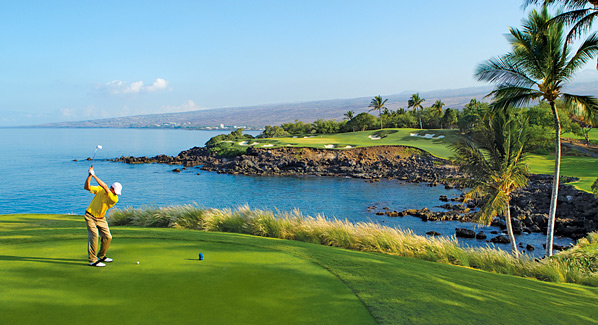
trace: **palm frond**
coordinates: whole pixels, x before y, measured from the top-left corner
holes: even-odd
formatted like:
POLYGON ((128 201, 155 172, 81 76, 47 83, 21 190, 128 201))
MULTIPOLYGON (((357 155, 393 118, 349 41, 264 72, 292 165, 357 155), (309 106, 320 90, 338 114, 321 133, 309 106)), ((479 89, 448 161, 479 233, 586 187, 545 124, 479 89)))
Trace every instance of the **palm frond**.
POLYGON ((557 78, 563 80, 570 80, 575 72, 583 68, 586 63, 597 55, 598 55, 598 34, 594 33, 588 37, 578 49, 574 55, 570 58, 568 62, 558 75, 557 78))
POLYGON ((542 5, 553 6, 562 5, 566 8, 573 9, 583 8, 587 5, 588 1, 586 0, 524 0, 522 7, 525 8, 531 5, 536 5, 540 4, 542 5))
POLYGON ((586 9, 588 10, 580 10, 579 17, 571 17, 571 21, 566 24, 569 25, 573 25, 567 37, 567 41, 570 42, 576 38, 582 35, 586 31, 592 30, 591 29, 595 19, 598 18, 598 11, 594 10, 586 9))
POLYGON ((493 58, 478 66, 474 75, 478 81, 486 81, 492 83, 506 83, 520 87, 532 87, 538 83, 528 75, 527 72, 511 60, 511 56, 507 55, 493 58))
POLYGON ((487 97, 493 96, 494 98, 493 107, 500 109, 504 109, 512 106, 517 107, 529 105, 534 101, 542 98, 543 94, 538 90, 531 88, 526 88, 508 84, 504 84, 498 86, 495 90, 490 93, 487 97))
POLYGON ((509 201, 509 196, 504 193, 500 191, 493 191, 484 197, 481 201, 480 208, 476 214, 477 220, 481 223, 486 225, 490 224, 493 218, 498 215, 504 215, 506 212, 506 208, 509 201))
POLYGON ((566 93, 562 96, 566 108, 572 113, 585 119, 591 120, 593 116, 598 115, 598 98, 591 96, 585 96, 575 95, 566 93))

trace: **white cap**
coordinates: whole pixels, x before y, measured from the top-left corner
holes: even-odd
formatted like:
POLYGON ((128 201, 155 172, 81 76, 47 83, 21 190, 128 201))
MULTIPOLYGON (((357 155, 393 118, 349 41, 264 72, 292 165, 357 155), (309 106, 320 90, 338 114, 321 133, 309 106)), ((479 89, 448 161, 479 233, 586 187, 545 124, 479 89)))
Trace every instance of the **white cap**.
POLYGON ((116 182, 111 185, 111 186, 114 190, 114 191, 117 195, 121 195, 122 187, 122 185, 118 182, 116 182))

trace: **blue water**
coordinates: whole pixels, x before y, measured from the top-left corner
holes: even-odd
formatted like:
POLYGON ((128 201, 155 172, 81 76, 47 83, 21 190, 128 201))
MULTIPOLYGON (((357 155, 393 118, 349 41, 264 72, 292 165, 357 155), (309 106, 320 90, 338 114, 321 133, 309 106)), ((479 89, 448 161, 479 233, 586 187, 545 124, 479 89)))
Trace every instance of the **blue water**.
MULTIPOLYGON (((74 129, 6 128, 0 130, 0 214, 32 213, 83 214, 93 195, 82 188, 91 162, 84 160, 92 156, 97 145, 104 147, 97 151, 94 167, 98 176, 107 183, 118 181, 124 185, 117 207, 165 206, 183 204, 196 204, 201 207, 232 208, 246 204, 253 208, 287 211, 297 208, 307 215, 321 215, 358 222, 363 221, 378 222, 388 226, 411 230, 420 235, 432 230, 451 237, 456 227, 482 230, 491 237, 490 231, 500 229, 459 222, 424 222, 414 217, 392 218, 374 215, 384 207, 394 210, 429 208, 438 211, 443 210, 435 207, 443 203, 438 200, 440 195, 459 196, 459 191, 417 184, 403 183, 395 180, 370 183, 361 179, 324 177, 266 177, 218 174, 190 168, 177 174, 171 171, 179 166, 155 164, 130 165, 107 161, 107 159, 128 155, 137 156, 173 155, 195 146, 203 146, 205 142, 223 131, 205 131, 138 129, 74 129), (366 208, 375 204, 379 209, 372 212, 366 208)), ((523 234, 516 237, 518 243, 535 245, 536 249, 532 254, 539 256, 543 254, 542 244, 546 236, 539 234, 523 234)), ((486 246, 487 241, 458 239, 465 245, 486 246)), ((566 238, 554 238, 557 244, 566 245, 572 242, 566 238)), ((496 245, 508 250, 508 245, 496 245)))

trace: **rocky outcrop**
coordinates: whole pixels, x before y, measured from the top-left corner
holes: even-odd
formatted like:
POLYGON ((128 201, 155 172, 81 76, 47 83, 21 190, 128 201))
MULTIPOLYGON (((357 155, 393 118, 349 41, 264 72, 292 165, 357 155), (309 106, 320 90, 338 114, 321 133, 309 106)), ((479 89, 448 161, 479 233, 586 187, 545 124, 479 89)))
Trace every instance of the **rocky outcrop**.
MULTIPOLYGON (((459 172, 444 160, 430 155, 416 148, 401 146, 377 146, 342 150, 306 148, 248 148, 246 154, 228 158, 210 154, 206 148, 196 147, 183 151, 174 157, 163 155, 152 157, 122 157, 112 160, 131 164, 148 163, 160 163, 186 166, 201 166, 201 169, 220 173, 254 175, 306 175, 352 177, 363 178, 378 182, 379 178, 396 179, 408 182, 424 182, 432 185, 445 184, 445 188, 452 188, 452 184, 447 184, 445 178, 457 176, 459 172)), ((577 190, 565 182, 574 179, 568 179, 560 184, 555 229, 555 235, 579 239, 598 229, 598 201, 592 194, 577 190)), ((552 175, 532 175, 527 187, 513 193, 511 201, 511 213, 514 233, 546 232, 552 182, 552 175)), ((369 210, 382 216, 397 217, 408 215, 416 216, 424 221, 475 221, 474 214, 478 202, 469 201, 463 204, 463 196, 449 199, 445 194, 438 199, 446 203, 439 206, 448 211, 434 212, 427 209, 396 211, 388 209, 381 211, 369 210)), ((505 229, 504 216, 493 220, 492 225, 505 229)))
POLYGON ((447 161, 437 158, 417 149, 403 146, 380 146, 339 150, 308 148, 281 148, 271 149, 249 148, 245 154, 226 161, 213 161, 204 165, 202 169, 207 170, 220 171, 233 174, 260 175, 303 175, 355 177, 369 179, 378 179, 382 178, 397 179, 410 182, 425 182, 433 184, 445 183, 444 179, 456 174, 455 168, 447 165, 447 161))
POLYGON ((151 163, 178 164, 188 167, 201 165, 203 170, 232 174, 259 175, 289 175, 344 176, 371 179, 378 179, 382 178, 397 179, 409 182, 425 182, 434 185, 447 182, 443 179, 457 175, 456 169, 452 166, 448 165, 446 160, 435 157, 415 148, 402 146, 376 146, 341 150, 308 148, 273 148, 269 149, 249 147, 244 155, 229 158, 216 156, 208 153, 207 149, 196 147, 180 153, 174 157, 163 155, 152 157, 129 157, 125 156, 111 160, 132 164, 151 163))
MULTIPOLYGON (((511 218, 514 234, 529 233, 547 233, 548 211, 550 204, 550 199, 552 183, 552 177, 548 175, 531 175, 528 186, 513 193, 511 201, 511 218)), ((584 237, 590 232, 598 230, 598 200, 592 194, 580 191, 565 183, 561 183, 559 187, 559 195, 555 225, 555 235, 577 239, 584 237)), ((437 206, 446 210, 433 212, 427 209, 418 210, 408 209, 398 212, 398 216, 404 216, 409 215, 418 217, 425 221, 451 221, 476 222, 475 213, 478 202, 468 202, 463 205, 464 195, 449 199, 444 195, 440 195, 439 202, 454 202, 458 204, 447 203, 437 206)), ((505 230, 507 225, 503 216, 492 219, 491 225, 505 230)), ((570 178, 565 180, 569 182, 575 180, 570 178)))
MULTIPOLYGON (((557 202, 557 210, 555 224, 555 235, 578 239, 586 236, 588 232, 596 231, 598 227, 598 200, 590 193, 580 191, 569 185, 561 183, 559 187, 559 196, 557 202)), ((552 175, 532 175, 528 186, 514 193, 511 200, 511 215, 517 224, 514 223, 514 231, 517 227, 521 231, 540 232, 547 232, 548 216, 552 183, 552 175)), ((573 181, 570 177, 567 181, 573 181)))

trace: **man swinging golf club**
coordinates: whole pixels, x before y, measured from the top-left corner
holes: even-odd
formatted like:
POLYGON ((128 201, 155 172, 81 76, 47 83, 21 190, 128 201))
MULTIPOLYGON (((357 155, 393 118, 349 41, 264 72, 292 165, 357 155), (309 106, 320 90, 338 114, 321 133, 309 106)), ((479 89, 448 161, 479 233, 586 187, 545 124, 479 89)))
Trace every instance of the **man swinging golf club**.
POLYGON ((113 262, 111 258, 106 257, 106 253, 110 245, 112 237, 105 216, 108 209, 115 205, 118 201, 118 197, 121 193, 122 187, 121 183, 115 182, 109 187, 101 180, 96 176, 92 165, 89 169, 89 174, 85 182, 84 189, 90 191, 95 196, 87 208, 85 215, 85 219, 87 223, 88 237, 88 257, 90 266, 103 267, 107 265, 103 262, 113 262), (101 243, 99 253, 97 252, 98 240, 98 234, 101 239, 101 243), (99 186, 90 186, 92 176, 99 186))

